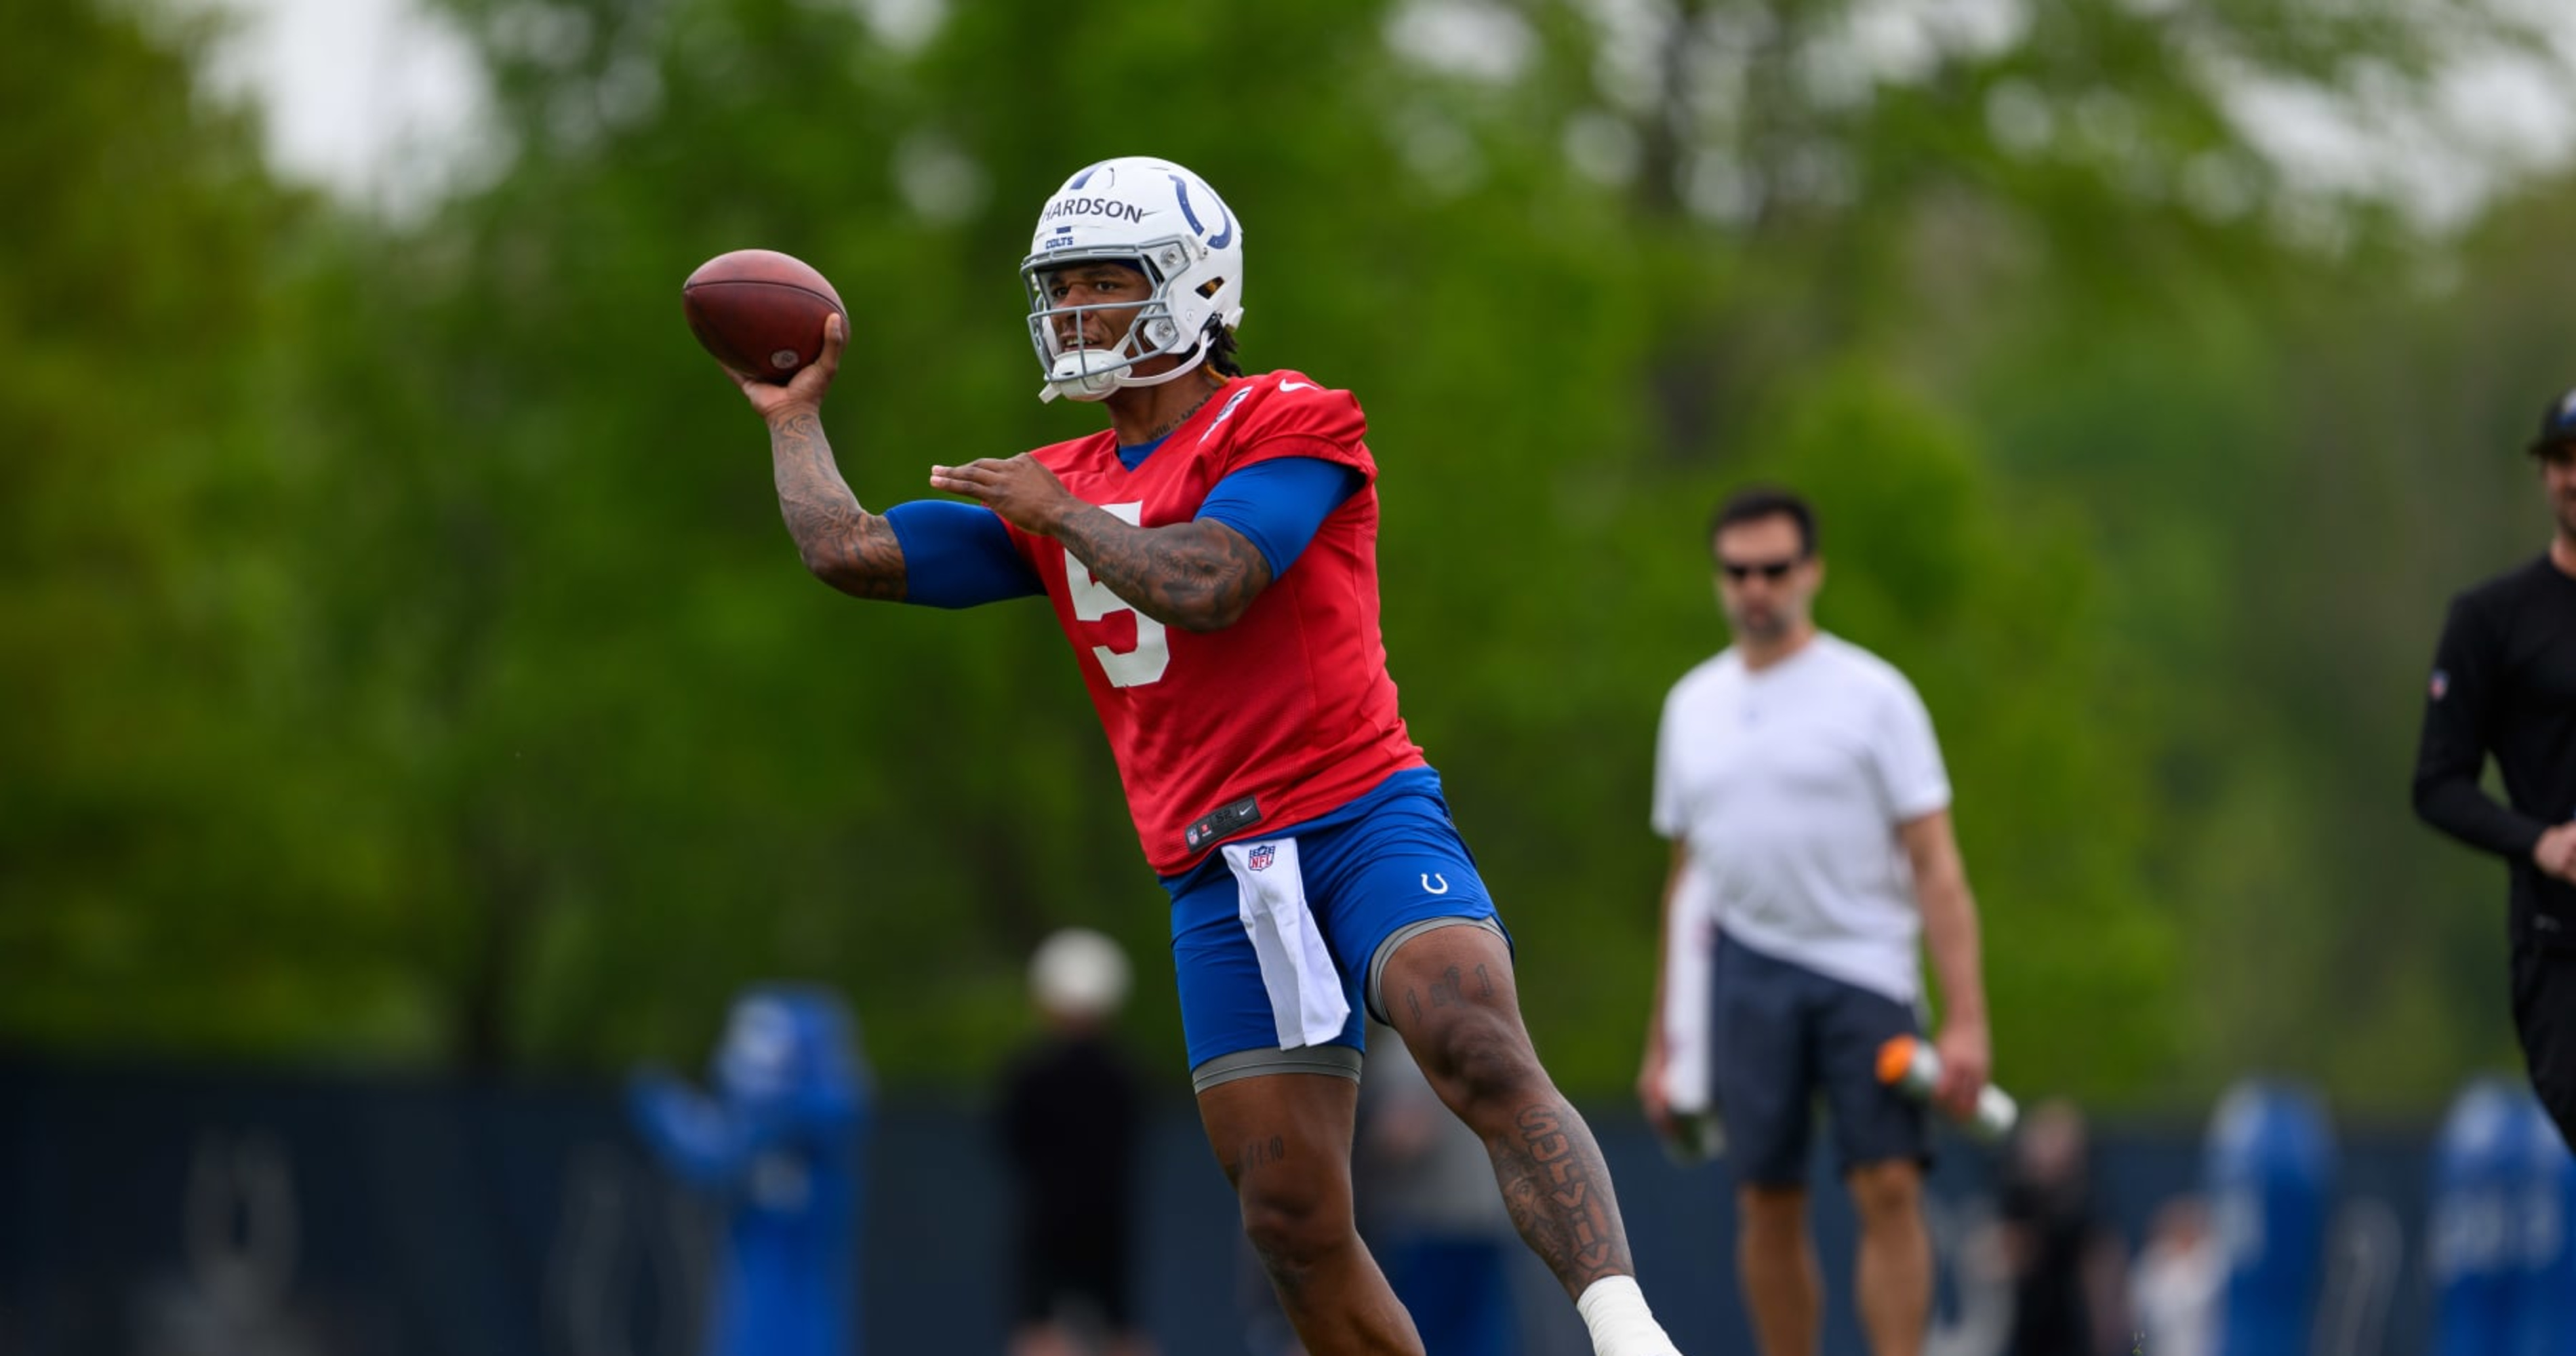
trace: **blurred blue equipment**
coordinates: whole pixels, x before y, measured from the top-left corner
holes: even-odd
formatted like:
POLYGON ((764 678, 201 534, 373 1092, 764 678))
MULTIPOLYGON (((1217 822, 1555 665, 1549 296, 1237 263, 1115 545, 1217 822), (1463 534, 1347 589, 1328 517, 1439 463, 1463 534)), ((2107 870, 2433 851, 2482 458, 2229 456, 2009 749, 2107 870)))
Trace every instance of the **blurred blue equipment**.
POLYGON ((2299 1090, 2250 1080, 2230 1089, 2215 1113, 2206 1150, 2205 1171, 2225 1273, 2217 1356, 2295 1356, 2308 1351, 2322 1264, 2324 1234, 2336 1156, 2325 1114, 2316 1100, 2299 1090))
POLYGON ((2436 1290, 2435 1356, 2576 1356, 2576 1240, 2569 1236, 2571 1209, 2576 1207, 2576 1164, 2546 1112, 2522 1081, 2483 1077, 2464 1088, 2454 1102, 2436 1141, 2428 1261, 2436 1290))
POLYGON ((763 985, 738 997, 713 1064, 713 1096, 703 1097, 669 1074, 643 1072, 630 1086, 629 1109, 639 1132, 673 1174, 716 1195, 728 1212, 727 1238, 709 1305, 707 1356, 847 1356, 856 1351, 861 1162, 871 1102, 853 1021, 839 999, 821 989, 763 985))
POLYGON ((2553 1120, 2526 1084, 2514 1084, 2513 1109, 2517 1126, 2515 1248, 2506 1286, 2511 1317, 2510 1341, 2496 1349, 2518 1356, 2576 1356, 2576 1238, 2571 1238, 2571 1221, 2576 1221, 2576 1162, 2553 1120))
POLYGON ((2474 1081, 2454 1100, 2435 1141, 2427 1259, 2436 1293, 2435 1356, 2484 1356, 2505 1351, 2512 1295, 2513 1249, 2521 1160, 2516 1090, 2498 1079, 2474 1081))

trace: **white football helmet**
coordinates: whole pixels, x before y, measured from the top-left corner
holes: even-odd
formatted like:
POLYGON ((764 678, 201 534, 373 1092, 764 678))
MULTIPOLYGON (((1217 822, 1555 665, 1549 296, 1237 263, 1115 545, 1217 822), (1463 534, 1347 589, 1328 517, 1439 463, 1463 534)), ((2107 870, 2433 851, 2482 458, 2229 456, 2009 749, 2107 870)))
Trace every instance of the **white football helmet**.
POLYGON ((1101 400, 1118 388, 1161 384, 1195 368, 1215 341, 1217 326, 1232 331, 1242 318, 1242 231, 1230 209, 1200 177, 1175 163, 1149 157, 1123 157, 1096 163, 1074 174, 1047 200, 1038 219, 1031 250, 1020 269, 1030 297, 1029 332, 1046 377, 1041 399, 1101 400), (1091 261, 1126 263, 1145 272, 1153 292, 1122 336, 1108 348, 1089 347, 1081 338, 1081 312, 1111 307, 1056 307, 1048 295, 1048 275, 1065 266, 1091 261), (1133 376, 1134 364, 1163 353, 1181 360, 1166 374, 1133 376), (1059 339, 1057 320, 1074 318, 1072 343, 1059 339))

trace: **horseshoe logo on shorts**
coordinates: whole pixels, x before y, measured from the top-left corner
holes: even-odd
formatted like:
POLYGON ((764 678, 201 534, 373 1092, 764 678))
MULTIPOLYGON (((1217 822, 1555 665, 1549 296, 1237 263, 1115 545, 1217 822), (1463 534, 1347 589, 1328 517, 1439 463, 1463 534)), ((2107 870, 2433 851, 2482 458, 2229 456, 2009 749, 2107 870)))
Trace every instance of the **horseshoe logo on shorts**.
POLYGON ((1445 873, 1424 873, 1421 877, 1421 885, 1426 892, 1437 895, 1443 895, 1449 892, 1450 887, 1445 878, 1445 873), (1432 883, 1436 875, 1440 882, 1436 887, 1432 883))

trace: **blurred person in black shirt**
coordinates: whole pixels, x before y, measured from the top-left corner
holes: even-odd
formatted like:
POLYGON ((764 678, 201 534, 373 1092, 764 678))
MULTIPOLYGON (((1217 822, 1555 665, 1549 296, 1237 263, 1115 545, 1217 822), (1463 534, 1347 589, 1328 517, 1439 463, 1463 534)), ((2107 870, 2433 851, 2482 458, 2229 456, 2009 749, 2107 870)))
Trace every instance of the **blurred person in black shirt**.
POLYGON ((2537 462, 2555 530, 2543 554, 2454 597, 2430 674, 2413 792, 2413 807, 2425 821, 2467 844, 2506 858, 2511 867, 2510 930, 2511 1009, 2536 1093, 2571 1146, 2576 1146, 2576 389, 2550 404, 2527 451, 2537 462), (2508 803, 2500 805, 2480 787, 2480 773, 2489 755, 2494 758, 2508 803))
POLYGON ((1140 1082, 1109 1038, 1109 1025, 1126 998, 1131 969, 1116 942, 1089 928, 1067 928, 1050 935, 1031 958, 1030 992, 1047 1032, 1014 1060, 1006 1073, 999 1111, 999 1136, 1012 1170, 1017 1204, 1015 1236, 1016 1292, 1011 1356, 1151 1356, 1154 1346, 1133 1319, 1129 1279, 1130 1225, 1137 1214, 1135 1152, 1143 1125, 1140 1082))
POLYGON ((2002 1177, 1997 1221, 2012 1292, 2012 1323, 2005 1356, 2091 1356, 2128 1347, 2116 1340, 2127 1318, 2121 1293, 2124 1264, 2121 1245, 2099 1216, 2092 1187, 2089 1136, 2083 1116, 2073 1104, 2060 1100, 2040 1105, 2013 1139, 2002 1177))

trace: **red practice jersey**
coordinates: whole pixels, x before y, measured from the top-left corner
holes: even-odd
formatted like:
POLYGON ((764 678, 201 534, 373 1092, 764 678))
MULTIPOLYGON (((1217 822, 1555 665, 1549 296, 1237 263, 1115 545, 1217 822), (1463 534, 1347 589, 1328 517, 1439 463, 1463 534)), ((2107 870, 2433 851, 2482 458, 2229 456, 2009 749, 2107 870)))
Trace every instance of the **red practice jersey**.
POLYGON ((1380 524, 1374 462, 1362 439, 1366 422, 1354 395, 1320 386, 1293 371, 1230 380, 1133 471, 1123 465, 1111 430, 1032 452, 1076 496, 1142 527, 1190 522, 1218 480, 1238 468, 1280 457, 1318 458, 1356 469, 1365 480, 1325 521, 1309 545, 1232 626, 1202 634, 1166 627, 1117 597, 1060 543, 1009 528, 1015 546, 1036 572, 1073 650, 1114 754, 1146 858, 1161 875, 1180 872, 1222 841, 1315 818, 1370 790, 1391 773, 1425 763, 1401 719, 1382 641, 1375 546, 1380 524))

